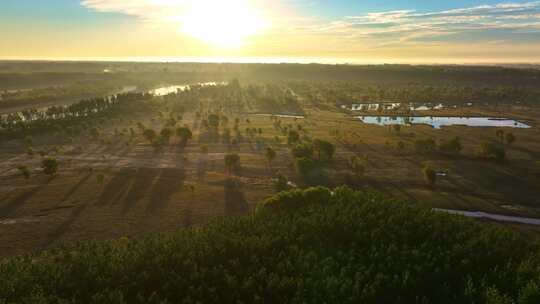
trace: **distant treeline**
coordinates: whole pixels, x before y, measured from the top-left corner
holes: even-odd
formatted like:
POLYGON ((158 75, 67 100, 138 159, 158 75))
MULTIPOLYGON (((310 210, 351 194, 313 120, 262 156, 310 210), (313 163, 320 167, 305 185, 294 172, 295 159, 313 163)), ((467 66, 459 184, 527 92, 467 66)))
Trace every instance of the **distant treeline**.
POLYGON ((518 87, 535 88, 540 87, 540 69, 530 68, 518 68, 483 66, 423 66, 401 65, 333 65, 311 64, 233 64, 189 63, 137 63, 115 62, 5 62, 0 62, 0 89, 22 83, 46 83, 68 81, 84 81, 100 79, 134 81, 140 80, 164 82, 194 80, 207 81, 221 81, 237 78, 242 82, 301 80, 312 81, 345 81, 360 82, 366 85, 397 85, 416 84, 442 86, 518 87))

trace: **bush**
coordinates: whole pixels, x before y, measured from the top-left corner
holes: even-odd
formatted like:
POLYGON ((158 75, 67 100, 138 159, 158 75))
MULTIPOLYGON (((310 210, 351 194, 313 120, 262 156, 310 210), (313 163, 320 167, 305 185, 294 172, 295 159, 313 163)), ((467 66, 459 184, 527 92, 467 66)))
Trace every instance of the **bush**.
POLYGON ((0 302, 7 303, 288 303, 513 303, 519 304, 538 303, 540 279, 540 258, 537 245, 517 233, 499 226, 442 213, 383 198, 380 194, 359 192, 344 188, 336 189, 331 196, 328 189, 318 188, 304 191, 294 190, 278 194, 259 205, 258 212, 250 216, 224 219, 193 229, 151 236, 140 240, 121 239, 102 242, 88 242, 39 254, 9 259, 0 263, 0 302))
POLYGON ((43 173, 47 175, 51 175, 51 176, 56 174, 58 170, 59 165, 57 160, 53 158, 46 158, 42 160, 42 165, 43 173))

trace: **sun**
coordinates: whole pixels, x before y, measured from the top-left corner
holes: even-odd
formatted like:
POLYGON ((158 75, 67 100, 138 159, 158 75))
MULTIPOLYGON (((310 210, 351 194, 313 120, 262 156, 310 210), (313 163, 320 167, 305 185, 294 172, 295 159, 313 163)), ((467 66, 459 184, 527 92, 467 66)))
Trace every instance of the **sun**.
POLYGON ((241 46, 247 38, 256 34, 262 29, 266 27, 266 23, 260 14, 251 4, 248 0, 199 0, 193 2, 181 19, 182 25, 182 31, 206 43, 223 48, 237 48, 241 46))

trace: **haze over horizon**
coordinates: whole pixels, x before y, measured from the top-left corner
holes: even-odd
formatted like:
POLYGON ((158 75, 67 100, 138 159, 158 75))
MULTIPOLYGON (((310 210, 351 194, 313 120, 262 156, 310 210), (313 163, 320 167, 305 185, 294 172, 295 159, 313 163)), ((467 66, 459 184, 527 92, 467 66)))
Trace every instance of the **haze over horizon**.
POLYGON ((254 0, 172 0, 168 1, 142 0, 53 0, 49 1, 7 0, 0 3, 0 59, 17 60, 90 60, 234 62, 368 63, 540 63, 540 1, 463 0, 447 2, 404 1, 400 0, 381 2, 372 0, 358 1, 347 0, 327 1, 287 0, 272 1, 254 0))

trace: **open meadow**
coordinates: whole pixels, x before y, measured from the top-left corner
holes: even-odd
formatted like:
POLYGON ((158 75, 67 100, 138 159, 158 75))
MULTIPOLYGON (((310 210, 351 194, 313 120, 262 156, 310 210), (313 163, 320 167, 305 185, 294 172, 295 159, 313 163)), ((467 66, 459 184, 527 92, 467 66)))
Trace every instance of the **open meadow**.
MULTIPOLYGON (((21 105, 14 107, 11 100, 4 108, 0 136, 0 256, 5 257, 47 249, 84 240, 140 236, 203 224, 214 218, 246 214, 261 201, 280 190, 317 185, 332 187, 343 185, 359 190, 372 190, 430 208, 472 211, 531 218, 540 217, 540 130, 539 126, 540 108, 535 78, 540 72, 508 69, 508 73, 523 77, 524 87, 519 90, 490 87, 489 68, 463 68, 450 73, 462 84, 446 85, 448 71, 405 67, 382 67, 373 73, 375 80, 363 81, 374 67, 343 68, 334 72, 341 81, 331 81, 304 69, 335 69, 331 67, 290 66, 276 67, 231 66, 201 65, 191 78, 183 74, 189 65, 176 64, 170 66, 141 64, 140 68, 164 74, 152 82, 147 74, 144 85, 129 82, 138 74, 104 75, 115 78, 118 84, 96 96, 66 103, 62 97, 57 105, 50 99, 24 99, 33 92, 32 86, 43 90, 39 73, 19 72, 10 76, 25 79, 26 95, 4 94, 4 98, 21 98, 21 105), (504 127, 455 125, 442 127, 411 123, 411 117, 488 117, 496 123, 502 118, 515 120, 504 127), (283 69, 288 80, 273 80, 273 69, 283 69), (486 86, 476 88, 466 85, 478 81, 486 76, 486 86), (216 79, 201 75, 216 69, 222 72, 216 79), (425 74, 434 74, 441 80, 426 80, 425 74), (384 89, 388 81, 397 84, 395 88, 384 89), (386 73, 395 77, 391 79, 376 75, 386 73), (373 117, 370 123, 361 122, 367 117, 373 117)), ((60 80, 54 86, 57 92, 73 87, 62 71, 54 71, 60 80)), ((519 230, 536 234, 536 226, 506 223, 519 230)), ((103 64, 86 65, 81 69, 104 70, 103 64)), ((138 65, 118 64, 125 69, 138 65)), ((88 86, 101 87, 87 79, 88 86)), ((518 80, 508 77, 509 86, 518 80)))

